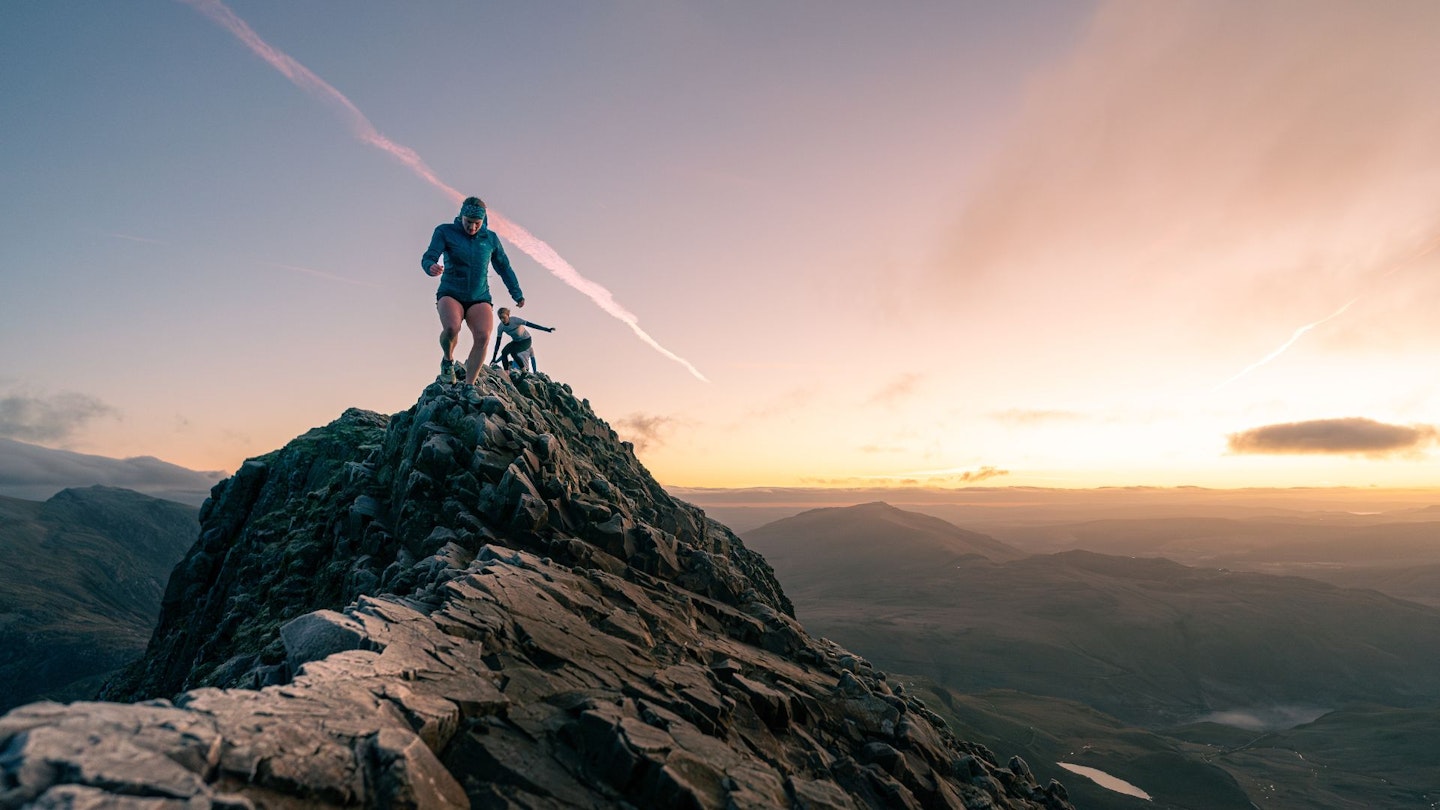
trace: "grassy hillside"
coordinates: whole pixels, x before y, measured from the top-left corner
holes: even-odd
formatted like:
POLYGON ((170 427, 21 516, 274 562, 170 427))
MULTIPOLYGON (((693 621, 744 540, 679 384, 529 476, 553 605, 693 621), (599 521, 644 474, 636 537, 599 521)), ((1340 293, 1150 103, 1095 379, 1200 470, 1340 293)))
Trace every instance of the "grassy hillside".
POLYGON ((1211 761, 1235 775, 1240 784, 1265 807, 1293 810, 1321 807, 1342 810, 1369 810, 1373 808, 1433 808, 1440 800, 1440 703, 1424 708, 1406 709, 1378 706, 1356 706, 1326 714, 1310 724, 1258 735, 1249 734, 1226 745, 1214 745, 1213 731, 1202 727, 1183 727, 1166 732, 1175 738, 1212 743, 1211 761))
POLYGON ((1440 707, 1405 709, 1363 705, 1329 713, 1313 722, 1288 729, 1261 733, 1206 722, 1155 731, 1135 727, 1081 704, 1004 689, 962 695, 924 678, 891 675, 935 710, 963 737, 976 740, 996 750, 1015 751, 1026 760, 1042 783, 1053 777, 1063 780, 1075 805, 1092 810, 1266 808, 1277 810, 1372 810, 1376 808, 1431 808, 1440 798, 1440 758, 1436 757, 1440 728, 1440 707), (1151 795, 1152 801, 1128 797, 1058 768, 1061 761, 1092 767, 1133 784, 1151 795))
POLYGON ((959 694, 928 679, 892 676, 920 697, 966 739, 975 739, 998 751, 1014 751, 1024 758, 1042 783, 1056 777, 1065 784, 1075 806, 1095 810, 1145 808, 1159 810, 1250 810, 1252 803, 1229 772, 1212 764, 1195 746, 1126 724, 1080 703, 1007 690, 992 690, 977 694, 959 694), (1133 784, 1153 797, 1148 801, 1118 793, 1058 767, 1058 761, 1092 767, 1133 784))
POLYGON ((195 540, 198 532, 197 509, 119 489, 95 487, 62 491, 44 503, 0 497, 0 644, 7 652, 0 660, 0 711, 40 698, 71 699, 90 697, 108 673, 142 653, 158 615, 161 596, 171 570, 195 540))

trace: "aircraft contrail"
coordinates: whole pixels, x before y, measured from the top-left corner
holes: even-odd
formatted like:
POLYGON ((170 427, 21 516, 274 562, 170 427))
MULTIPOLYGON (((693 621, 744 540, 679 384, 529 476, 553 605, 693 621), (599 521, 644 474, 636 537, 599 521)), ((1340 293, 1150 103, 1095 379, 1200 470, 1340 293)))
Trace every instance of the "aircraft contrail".
MULTIPOLYGON (((265 42, 249 25, 219 0, 181 0, 225 27, 244 44, 301 89, 338 108, 349 120, 349 125, 357 139, 390 154, 420 177, 446 194, 457 207, 466 196, 440 179, 415 151, 384 136, 346 96, 293 58, 265 42)), ((662 346, 638 326, 638 318, 619 304, 605 287, 584 277, 546 243, 491 208, 489 213, 490 225, 498 235, 515 245, 558 278, 590 299, 604 311, 624 323, 644 342, 666 357, 684 366, 692 375, 704 382, 710 381, 690 363, 662 346)))
POLYGON ((1212 393, 1221 389, 1256 369, 1272 361, 1281 355, 1303 336, 1307 332, 1343 314, 1358 298, 1346 302, 1343 306, 1328 316, 1312 323, 1299 327, 1285 343, 1267 355, 1216 386, 1212 389, 1212 393))
MULTIPOLYGON (((1211 389, 1211 393, 1216 392, 1254 370, 1274 360, 1287 350, 1307 332, 1341 315, 1351 306, 1365 296, 1361 295, 1351 299, 1330 315, 1315 322, 1299 327, 1286 342, 1272 352, 1211 389)), ((1421 244, 1411 255, 1398 261, 1375 281, 1382 281, 1412 263, 1440 249, 1440 237, 1421 244)))
POLYGON ((102 232, 107 236, 114 238, 143 243, 162 245, 167 245, 171 244, 161 240, 150 238, 134 236, 115 232, 102 232))
POLYGON ((272 262, 261 262, 267 266, 294 271, 320 278, 363 287, 380 288, 380 285, 370 282, 362 281, 332 274, 302 266, 272 262))

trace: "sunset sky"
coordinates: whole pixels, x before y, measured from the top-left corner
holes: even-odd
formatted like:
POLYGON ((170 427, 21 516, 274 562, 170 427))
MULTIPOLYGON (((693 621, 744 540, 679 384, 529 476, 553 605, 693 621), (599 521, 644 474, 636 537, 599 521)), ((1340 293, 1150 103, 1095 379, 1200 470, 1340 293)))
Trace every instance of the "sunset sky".
POLYGON ((528 301, 521 315, 559 330, 535 337, 541 369, 591 401, 664 484, 691 487, 953 485, 1435 486, 1440 483, 1440 149, 1440 3, 1283 2, 627 3, 53 2, 7 6, 0 48, 0 437, 111 457, 153 456, 194 469, 228 471, 355 406, 388 413, 407 409, 438 370, 434 284, 418 267, 432 229, 459 211, 442 186, 479 196, 613 296, 612 312, 507 242, 528 301), (228 11, 259 38, 248 42, 221 21, 228 11), (649 345, 614 312, 632 312, 649 345))

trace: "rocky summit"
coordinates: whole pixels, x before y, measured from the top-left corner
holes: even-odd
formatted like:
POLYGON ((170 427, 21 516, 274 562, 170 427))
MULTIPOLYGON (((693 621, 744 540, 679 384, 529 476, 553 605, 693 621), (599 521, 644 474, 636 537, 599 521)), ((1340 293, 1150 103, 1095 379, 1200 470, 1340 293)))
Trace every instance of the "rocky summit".
POLYGON ((144 658, 107 686, 106 702, 30 704, 0 718, 0 807, 134 808, 463 807, 500 808, 1070 808, 1060 784, 1038 785, 1022 759, 1002 762, 982 746, 957 739, 938 716, 858 656, 804 631, 767 563, 724 527, 663 491, 614 432, 565 386, 537 374, 513 379, 487 371, 476 386, 433 384, 411 409, 391 417, 355 410, 244 466, 216 488, 202 510, 200 538, 171 575, 158 624, 144 658))

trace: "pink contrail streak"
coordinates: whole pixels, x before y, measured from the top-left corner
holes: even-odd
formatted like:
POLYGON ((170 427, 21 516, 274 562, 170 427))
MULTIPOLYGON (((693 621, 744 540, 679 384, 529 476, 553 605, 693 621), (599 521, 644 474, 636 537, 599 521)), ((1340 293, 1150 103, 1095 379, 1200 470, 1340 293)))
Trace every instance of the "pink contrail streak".
MULTIPOLYGON (((342 93, 291 57, 268 44, 244 21, 219 0, 181 0, 225 27, 244 44, 298 87, 340 110, 349 120, 349 125, 357 139, 390 154, 420 177, 446 194, 456 206, 467 196, 443 181, 414 150, 394 142, 379 132, 364 114, 342 93)), ((604 311, 624 323, 644 342, 666 357, 680 364, 701 381, 709 382, 692 364, 662 346, 638 326, 638 318, 619 304, 605 287, 584 277, 546 243, 491 208, 490 225, 497 234, 520 249, 562 281, 589 298, 604 311)))

